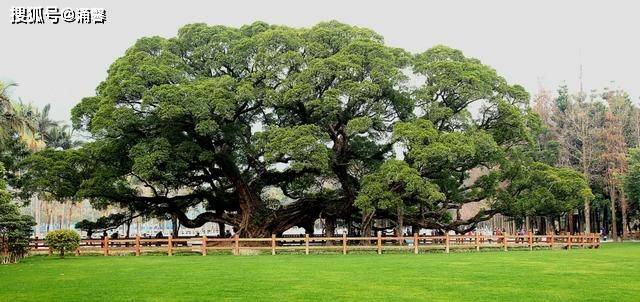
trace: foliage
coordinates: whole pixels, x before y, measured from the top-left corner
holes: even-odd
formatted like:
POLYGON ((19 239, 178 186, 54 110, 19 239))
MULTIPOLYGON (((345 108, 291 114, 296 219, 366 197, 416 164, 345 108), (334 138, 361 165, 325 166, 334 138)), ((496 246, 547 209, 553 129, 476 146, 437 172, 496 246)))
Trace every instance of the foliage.
POLYGON ((629 156, 629 162, 628 171, 623 180, 624 184, 625 191, 629 199, 629 209, 631 214, 636 219, 640 218, 640 159, 640 149, 635 148, 630 151, 629 156))
POLYGON ((15 102, 9 97, 8 92, 9 88, 17 86, 15 83, 5 83, 0 81, 0 147, 3 146, 6 141, 16 136, 22 138, 25 142, 29 142, 33 146, 38 144, 35 140, 30 140, 35 132, 34 113, 34 107, 20 102, 15 102))
POLYGON ((115 229, 132 219, 131 217, 126 215, 122 213, 115 213, 109 215, 98 218, 95 222, 85 219, 76 223, 75 228, 86 232, 88 238, 91 238, 92 234, 96 232, 110 230, 115 229))
MULTIPOLYGON (((410 115, 411 108, 403 92, 396 90, 406 78, 401 69, 410 61, 405 51, 384 46, 380 36, 371 31, 334 22, 322 23, 310 29, 295 29, 258 23, 238 28, 194 24, 183 27, 176 38, 166 39, 157 37, 141 39, 110 67, 108 77, 99 87, 97 96, 84 99, 73 111, 74 124, 91 132, 95 141, 79 151, 79 157, 88 161, 79 172, 81 183, 73 183, 74 190, 58 197, 102 199, 146 215, 176 215, 185 226, 198 226, 210 221, 236 225, 243 234, 266 235, 315 220, 321 212, 332 217, 350 217, 359 185, 357 179, 380 163, 391 145, 379 140, 389 133, 389 122, 395 117, 410 115), (276 205, 263 199, 262 191, 278 188, 294 203, 276 205), (192 220, 184 214, 189 208, 202 203, 208 211, 192 220), (152 196, 141 196, 143 187, 152 196), (322 182, 339 184, 331 188, 322 182)), ((34 180, 31 184, 32 191, 56 191, 45 182, 34 180)), ((45 157, 37 157, 30 169, 47 166, 45 157)), ((48 154, 60 160, 70 157, 48 154)))
POLYGON ((242 236, 268 236, 296 226, 309 227, 322 218, 328 232, 332 232, 338 218, 349 225, 360 219, 362 229, 371 228, 372 218, 393 220, 401 227, 404 216, 411 225, 463 232, 499 212, 488 200, 509 193, 511 174, 501 171, 512 158, 514 150, 530 149, 534 141, 531 131, 540 123, 528 107, 528 95, 520 85, 511 85, 489 66, 454 49, 440 45, 414 56, 403 50, 387 46, 380 35, 370 30, 330 21, 299 29, 258 22, 238 28, 200 24, 185 25, 174 38, 149 37, 140 39, 110 66, 107 77, 98 87, 96 96, 84 98, 72 111, 74 127, 90 132, 94 140, 78 149, 60 151, 46 150, 25 161, 26 173, 21 184, 26 195, 42 191, 59 200, 91 199, 94 204, 113 205, 146 217, 176 217, 183 226, 198 227, 210 221, 236 226, 242 236), (483 202, 483 209, 471 219, 452 218, 451 211, 459 212, 466 204, 483 202), (417 88, 407 86, 409 76, 425 78, 417 88), (198 205, 206 210, 193 218, 185 214, 198 205), (273 200, 266 192, 281 191, 285 199, 273 200), (470 113, 470 105, 480 108, 476 118, 470 113))
MULTIPOLYGON (((29 238, 32 233, 32 228, 35 224, 33 217, 26 215, 22 215, 19 210, 18 206, 12 203, 10 194, 6 189, 6 184, 2 177, 0 177, 0 264, 13 263, 17 262, 25 256, 29 250, 29 238)), ((2 163, 0 163, 0 175, 2 175, 4 170, 2 163)))
POLYGON ((507 197, 502 193, 500 197, 508 202, 512 203, 505 214, 516 217, 534 216, 553 217, 564 214, 579 207, 584 199, 591 199, 593 196, 587 182, 581 173, 569 168, 560 168, 552 167, 542 163, 535 162, 528 165, 519 167, 522 170, 518 172, 518 177, 513 179, 509 191, 513 190, 507 197))
POLYGON ((74 251, 79 247, 80 241, 80 237, 78 233, 72 230, 55 230, 47 233, 45 240, 46 244, 53 250, 59 252, 61 258, 64 258, 65 252, 69 252, 74 251))

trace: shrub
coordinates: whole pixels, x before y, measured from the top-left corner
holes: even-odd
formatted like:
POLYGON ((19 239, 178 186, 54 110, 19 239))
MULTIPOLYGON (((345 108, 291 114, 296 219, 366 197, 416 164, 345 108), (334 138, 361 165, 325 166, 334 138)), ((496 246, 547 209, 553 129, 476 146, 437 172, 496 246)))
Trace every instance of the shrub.
POLYGON ((53 250, 59 252, 61 258, 65 258, 64 257, 65 252, 75 251, 79 247, 80 241, 80 235, 76 232, 72 230, 56 230, 48 233, 45 238, 46 244, 53 250))

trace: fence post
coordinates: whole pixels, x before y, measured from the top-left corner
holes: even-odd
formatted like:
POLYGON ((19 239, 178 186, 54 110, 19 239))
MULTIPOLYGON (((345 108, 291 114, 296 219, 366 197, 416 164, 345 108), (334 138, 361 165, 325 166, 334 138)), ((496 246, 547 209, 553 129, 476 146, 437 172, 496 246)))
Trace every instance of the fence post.
POLYGON ((78 248, 80 247, 76 248, 75 253, 76 256, 80 256, 81 252, 80 253, 80 248, 78 248))
POLYGON ((507 240, 508 240, 507 235, 508 234, 504 234, 502 235, 503 243, 504 251, 507 251, 508 250, 507 245, 508 245, 507 240))
POLYGON ((445 233, 445 253, 449 253, 450 247, 450 242, 449 233, 447 233, 449 232, 445 233))
POLYGON ((571 234, 568 234, 567 241, 568 245, 567 246, 568 249, 571 249, 572 247, 572 238, 571 234))
POLYGON ((585 238, 584 234, 581 234, 580 237, 581 248, 585 248, 585 240, 584 236, 585 238))
POLYGON ((109 240, 108 236, 106 236, 104 237, 103 248, 103 252, 104 256, 108 256, 109 254, 109 240))
POLYGON ((168 256, 172 256, 173 252, 173 239, 172 235, 169 235, 168 238, 168 256))
POLYGON ((555 241, 555 233, 552 232, 550 238, 550 249, 554 249, 555 241))
POLYGON ((140 234, 136 235, 135 244, 135 254, 136 256, 140 256, 140 235, 138 235, 140 234))
POLYGON ((239 237, 239 234, 235 234, 234 239, 234 254, 236 255, 240 255, 239 237))
POLYGON ((383 232, 379 231, 377 233, 377 253, 380 254, 382 253, 382 248, 381 233, 383 232))
POLYGON ((276 253, 276 236, 277 235, 273 234, 271 236, 271 249, 272 255, 275 255, 276 253))
POLYGON ((575 236, 576 244, 577 242, 576 246, 581 247, 582 247, 582 238, 581 240, 582 235, 579 233, 575 236))
POLYGON ((205 256, 207 255, 207 237, 206 235, 202 237, 201 250, 202 255, 205 256))
POLYGON ((342 237, 343 245, 343 254, 346 255, 347 253, 347 234, 345 233, 344 232, 342 237))
POLYGON ((37 251, 38 249, 38 236, 35 236, 34 245, 34 250, 37 251))
POLYGON ((531 252, 533 245, 533 240, 532 233, 530 230, 528 233, 528 243, 529 249, 531 252))
POLYGON ((475 241, 476 251, 480 251, 480 245, 479 234, 476 229, 475 236, 475 241))
POLYGON ((305 234, 305 254, 308 255, 309 253, 309 234, 305 234))
POLYGON ((418 254, 419 252, 419 247, 418 243, 419 239, 417 231, 415 234, 414 232, 414 254, 418 254))

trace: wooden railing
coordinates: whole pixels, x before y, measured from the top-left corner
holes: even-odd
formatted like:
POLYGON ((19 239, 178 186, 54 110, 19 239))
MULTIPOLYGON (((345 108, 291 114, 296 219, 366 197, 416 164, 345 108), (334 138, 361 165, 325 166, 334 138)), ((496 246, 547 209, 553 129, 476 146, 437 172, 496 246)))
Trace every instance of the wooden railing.
POLYGON ((633 232, 629 232, 629 236, 628 239, 635 240, 640 240, 640 231, 631 231, 633 232))
MULTIPOLYGON (((206 256, 209 251, 220 250, 230 252, 235 255, 240 255, 247 251, 255 252, 264 251, 270 251, 273 256, 279 251, 297 251, 309 254, 313 251, 331 251, 346 254, 350 251, 371 251, 381 255, 384 251, 398 250, 416 253, 431 251, 442 251, 448 254, 451 250, 464 249, 479 251, 483 249, 497 249, 506 251, 510 249, 559 248, 567 249, 578 248, 598 248, 600 244, 599 234, 560 235, 534 235, 530 233, 526 235, 459 235, 429 236, 415 235, 408 237, 385 237, 379 231, 376 237, 350 237, 346 235, 330 237, 319 237, 306 235, 302 237, 277 237, 273 235, 269 238, 241 238, 237 235, 230 238, 194 237, 190 238, 145 238, 137 237, 129 239, 83 239, 75 254, 79 255, 83 253, 99 253, 105 255, 128 253, 139 256, 143 253, 161 252, 170 256, 177 252, 195 252, 206 256)), ((43 240, 36 238, 30 242, 31 251, 35 253, 53 253, 43 240)))

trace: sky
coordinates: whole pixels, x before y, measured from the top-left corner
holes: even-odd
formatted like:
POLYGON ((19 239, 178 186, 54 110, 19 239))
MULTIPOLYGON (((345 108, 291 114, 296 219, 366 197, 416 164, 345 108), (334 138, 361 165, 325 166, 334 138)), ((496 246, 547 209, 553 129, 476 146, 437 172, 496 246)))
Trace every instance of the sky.
POLYGON ((612 86, 627 90, 635 101, 640 95, 640 78, 636 73, 640 70, 638 30, 640 26, 637 1, 558 1, 536 0, 510 1, 359 1, 355 0, 291 1, 286 0, 258 1, 152 1, 94 0, 66 1, 0 0, 0 79, 20 84, 11 93, 14 98, 41 106, 52 103, 51 115, 55 120, 68 121, 72 107, 84 97, 94 95, 96 86, 105 79, 108 66, 139 38, 145 36, 173 37, 183 24, 201 22, 238 27, 258 20, 295 27, 309 27, 321 21, 335 20, 372 29, 384 36, 387 44, 418 53, 440 43, 462 50, 467 56, 475 57, 494 68, 511 83, 523 85, 533 95, 541 86, 554 91, 560 84, 567 84, 571 90, 579 90, 581 65, 584 91, 612 86), (15 6, 55 6, 61 8, 104 8, 107 12, 107 24, 11 24, 11 8, 15 6))

